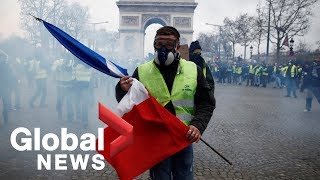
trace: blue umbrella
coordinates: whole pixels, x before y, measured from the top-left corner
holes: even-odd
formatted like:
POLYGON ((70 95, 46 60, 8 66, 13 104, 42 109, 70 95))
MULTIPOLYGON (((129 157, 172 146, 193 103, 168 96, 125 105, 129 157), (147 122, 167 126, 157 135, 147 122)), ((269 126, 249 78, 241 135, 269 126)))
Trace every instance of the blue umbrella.
POLYGON ((89 65, 90 66, 106 74, 116 78, 120 78, 124 76, 128 75, 127 70, 106 59, 86 46, 81 43, 57 27, 41 19, 34 16, 33 16, 35 19, 43 23, 46 28, 60 43, 74 55, 82 61, 89 65))

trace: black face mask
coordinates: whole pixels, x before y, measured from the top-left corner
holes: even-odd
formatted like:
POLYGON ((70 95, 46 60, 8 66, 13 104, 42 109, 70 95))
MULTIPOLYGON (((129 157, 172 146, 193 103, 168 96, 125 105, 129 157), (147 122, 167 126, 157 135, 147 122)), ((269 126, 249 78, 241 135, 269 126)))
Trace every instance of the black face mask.
POLYGON ((201 56, 201 53, 193 53, 190 58, 191 60, 192 61, 197 65, 201 67, 202 69, 203 67, 204 60, 201 56))
POLYGON ((165 47, 165 46, 160 47, 162 48, 156 49, 155 56, 155 62, 159 65, 163 66, 167 66, 171 64, 174 60, 175 59, 174 54, 174 52, 173 52, 165 47))

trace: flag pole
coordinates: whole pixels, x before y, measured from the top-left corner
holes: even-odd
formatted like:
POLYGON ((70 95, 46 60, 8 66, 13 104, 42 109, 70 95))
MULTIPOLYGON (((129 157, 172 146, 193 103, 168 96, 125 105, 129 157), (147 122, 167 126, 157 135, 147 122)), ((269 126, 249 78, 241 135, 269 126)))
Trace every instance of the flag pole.
POLYGON ((232 163, 221 154, 210 145, 205 141, 201 138, 199 139, 212 150, 217 154, 223 159, 230 165, 232 165, 232 163))

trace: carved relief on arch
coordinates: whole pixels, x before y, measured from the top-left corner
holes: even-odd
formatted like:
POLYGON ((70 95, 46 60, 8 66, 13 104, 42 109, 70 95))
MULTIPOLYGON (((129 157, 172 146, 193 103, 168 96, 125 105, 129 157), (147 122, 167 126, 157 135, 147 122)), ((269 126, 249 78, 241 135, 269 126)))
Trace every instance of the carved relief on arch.
POLYGON ((174 26, 177 27, 187 27, 187 28, 191 27, 191 18, 189 17, 175 17, 173 18, 174 26))
POLYGON ((138 26, 139 24, 139 16, 121 16, 121 24, 127 26, 138 26))
POLYGON ((171 19, 170 15, 166 14, 142 14, 142 25, 143 27, 146 23, 146 22, 150 20, 150 19, 157 18, 164 20, 167 25, 171 25, 171 19))

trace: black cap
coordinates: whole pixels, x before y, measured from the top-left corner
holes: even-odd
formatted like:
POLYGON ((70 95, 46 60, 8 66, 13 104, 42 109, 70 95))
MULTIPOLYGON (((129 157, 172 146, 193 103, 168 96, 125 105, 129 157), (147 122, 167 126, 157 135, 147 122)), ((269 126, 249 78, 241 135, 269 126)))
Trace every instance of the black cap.
POLYGON ((202 49, 200 45, 199 41, 193 41, 190 45, 189 52, 191 53, 195 51, 193 50, 199 49, 203 50, 202 49))

